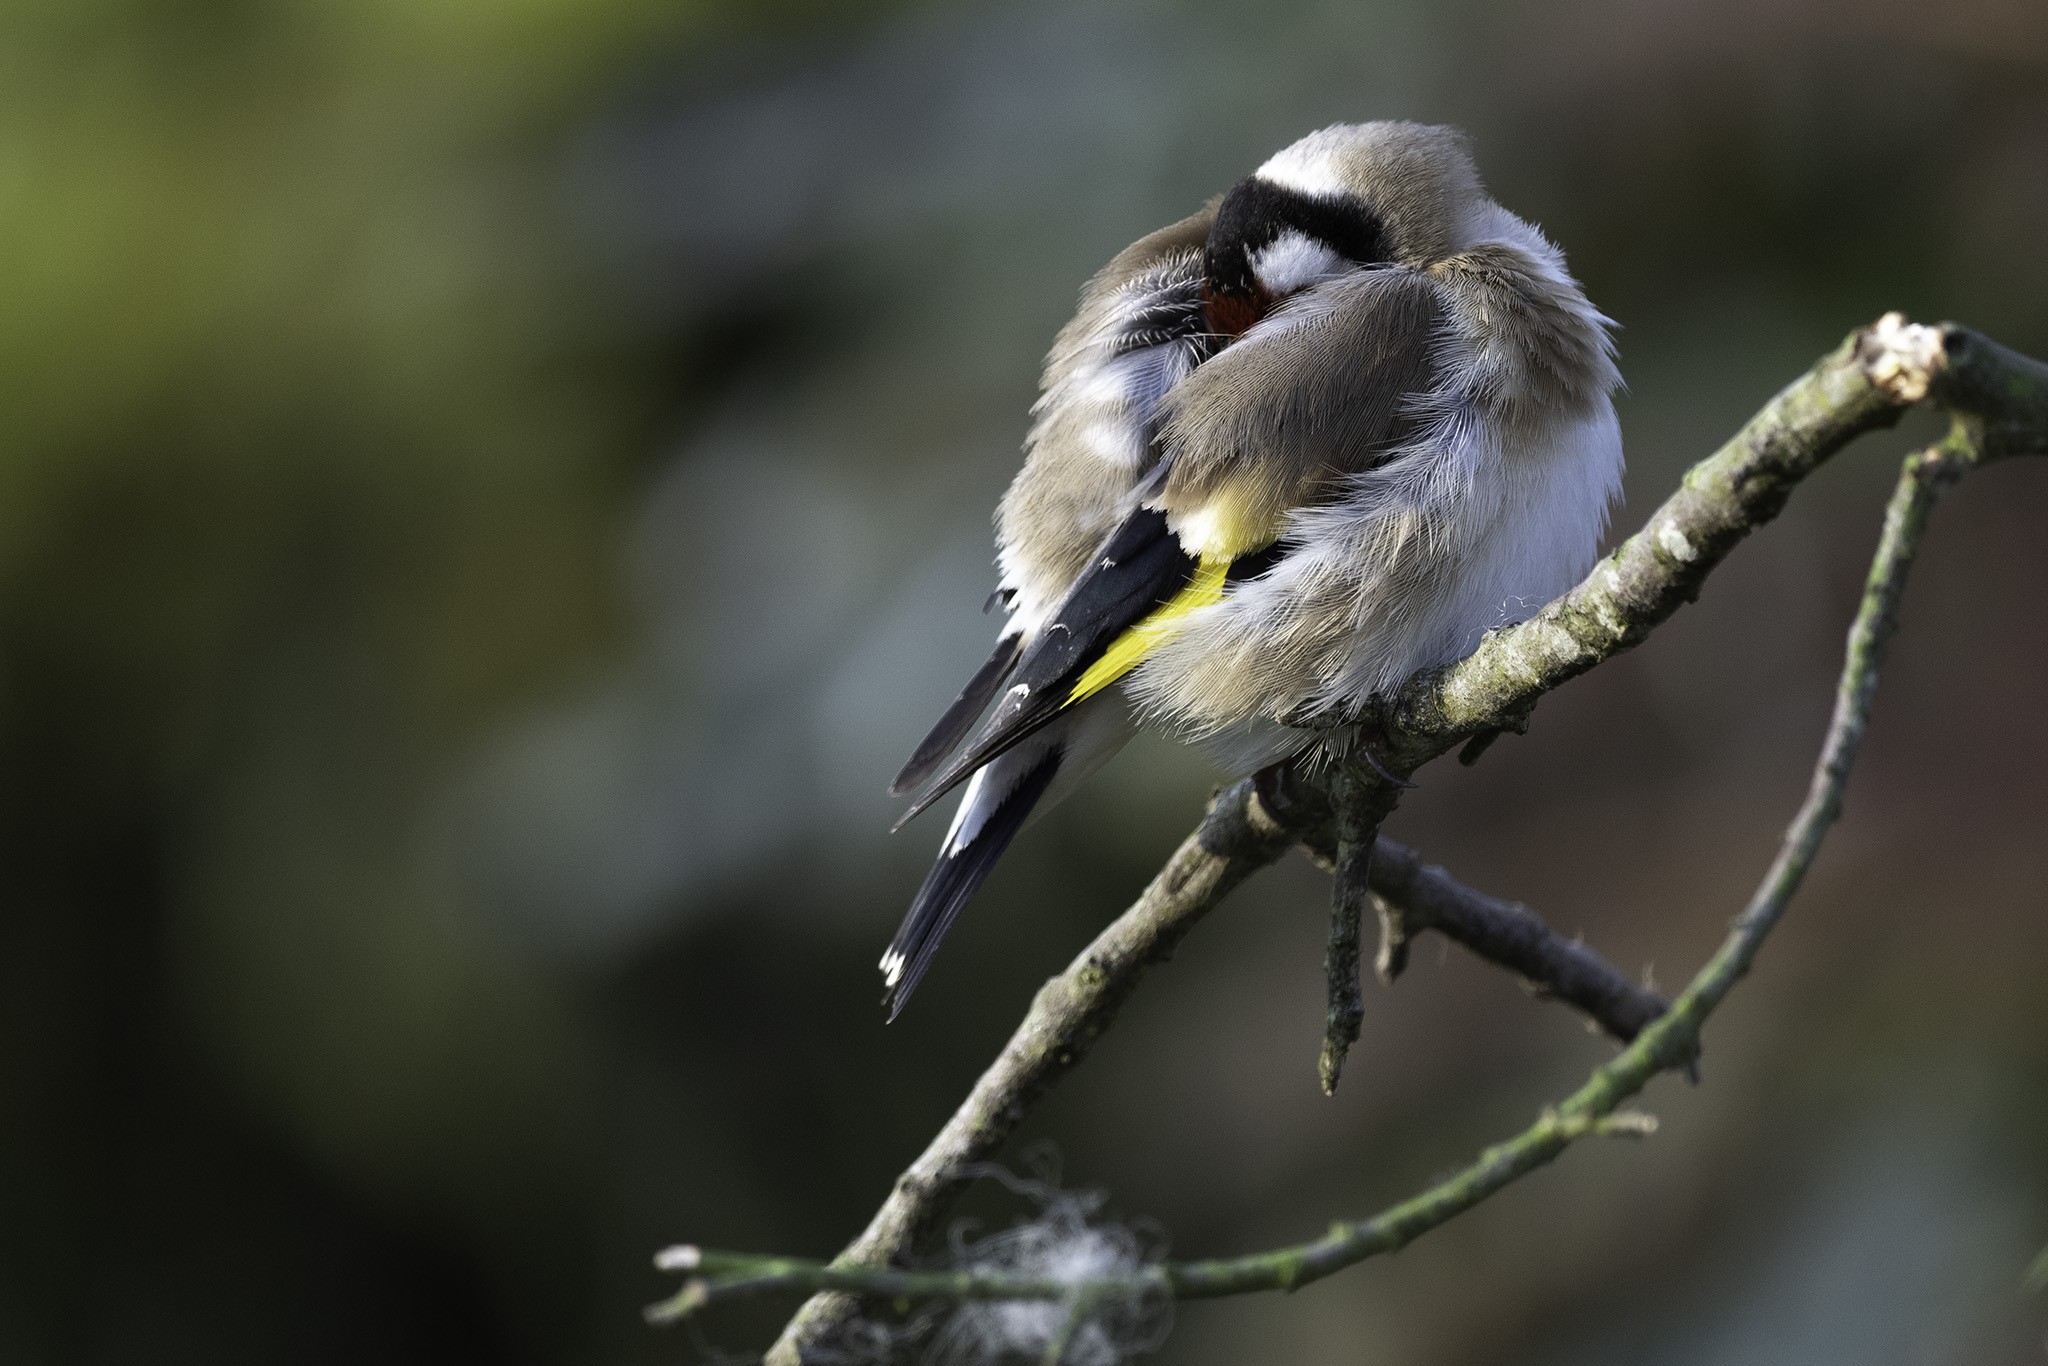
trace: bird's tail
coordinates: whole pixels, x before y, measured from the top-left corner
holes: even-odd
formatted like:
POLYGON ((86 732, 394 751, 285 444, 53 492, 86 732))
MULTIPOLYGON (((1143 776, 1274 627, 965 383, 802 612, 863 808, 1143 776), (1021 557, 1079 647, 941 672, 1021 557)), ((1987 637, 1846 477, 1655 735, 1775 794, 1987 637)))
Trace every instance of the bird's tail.
POLYGON ((893 1021, 929 967, 941 941, 1058 775, 1066 747, 1058 743, 1036 745, 1027 743, 996 758, 974 773, 940 852, 880 964, 885 980, 884 1006, 893 1021))

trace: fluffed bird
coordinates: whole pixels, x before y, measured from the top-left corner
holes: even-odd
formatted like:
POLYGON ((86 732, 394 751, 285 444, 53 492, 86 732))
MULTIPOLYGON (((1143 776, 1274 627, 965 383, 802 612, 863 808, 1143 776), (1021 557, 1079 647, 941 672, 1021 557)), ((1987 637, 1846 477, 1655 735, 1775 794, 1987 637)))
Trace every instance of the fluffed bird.
POLYGON ((964 781, 967 788, 934 864, 881 963, 890 1019, 901 1010, 957 916, 1031 815, 1060 800, 1147 723, 1207 747, 1230 770, 1244 774, 1319 743, 1304 723, 1353 716, 1416 672, 1469 654, 1487 630, 1520 620, 1579 580, 1594 561, 1623 472, 1611 323, 1589 303, 1555 245, 1486 195, 1464 136, 1452 128, 1379 121, 1321 129, 1285 148, 1195 214, 1136 241, 1091 280, 1048 356, 1021 467, 997 512, 998 599, 1008 612, 995 649, 894 781, 896 795, 921 788, 906 821, 964 781))

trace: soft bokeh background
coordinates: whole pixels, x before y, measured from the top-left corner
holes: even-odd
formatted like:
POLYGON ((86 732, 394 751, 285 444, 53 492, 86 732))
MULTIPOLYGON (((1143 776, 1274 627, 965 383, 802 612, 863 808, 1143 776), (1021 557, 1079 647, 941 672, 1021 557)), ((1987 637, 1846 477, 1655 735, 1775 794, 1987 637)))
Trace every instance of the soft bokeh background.
MULTIPOLYGON (((985 648, 989 508, 1013 469, 1038 357, 1090 270, 1316 125, 1386 115, 1464 124, 1500 199, 1548 228, 1622 332, 1631 527, 1699 456, 1847 329, 1895 306, 2048 355, 2048 9, 2036 0, 1627 0, 823 5, 792 0, 13 0, 0 18, 0 1357, 14 1363, 691 1361, 688 1336, 641 1326, 664 1241, 827 1254, 853 1233, 1051 973, 1126 901, 1196 815, 1215 775, 1165 744, 1144 742, 1017 846, 902 1022, 883 1028, 873 964, 937 839, 932 825, 890 839, 885 779, 985 648)), ((1989 471, 1941 511, 1843 824, 1764 964, 1711 1029, 1705 1085, 1654 1087, 1655 1140, 1587 1149, 1412 1249, 1296 1296, 1188 1308, 1162 1362, 2006 1364, 2044 1358, 2048 1308, 2020 1288, 2048 1211, 2048 465, 1989 471)), ((1263 876, 1201 929, 1025 1134, 1195 1255, 1297 1239, 1398 1196, 1529 1118, 1609 1049, 1496 975, 1429 947, 1397 989, 1372 989, 1365 1038, 1334 1104, 1315 1091, 1324 882, 1298 861, 1263 876)), ((1393 832, 1668 985, 1684 979, 1741 903, 1803 785, 1894 457, 1915 429, 1853 448, 1646 647, 1559 694, 1475 770, 1429 770, 1393 832)), ((716 1316, 711 1341, 759 1349, 788 1305, 716 1316)))

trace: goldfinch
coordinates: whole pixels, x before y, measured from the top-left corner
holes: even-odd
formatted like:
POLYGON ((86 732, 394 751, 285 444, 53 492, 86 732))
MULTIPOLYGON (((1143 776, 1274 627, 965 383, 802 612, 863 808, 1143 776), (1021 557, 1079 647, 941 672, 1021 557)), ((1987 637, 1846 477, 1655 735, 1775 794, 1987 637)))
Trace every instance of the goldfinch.
POLYGON ((1242 774, 1315 743, 1303 720, 1343 718, 1421 670, 1468 654, 1487 630, 1524 618, 1590 569, 1623 473, 1610 322, 1591 305, 1542 232, 1487 197, 1464 137, 1452 128, 1377 122, 1324 128, 1285 148, 1196 214, 1140 239, 1096 275, 1048 355, 1020 470, 997 512, 998 597, 1008 614, 994 651, 896 778, 892 792, 920 791, 905 821, 964 781, 967 788, 933 867, 881 962, 890 1019, 900 1012, 959 913, 1031 814, 1061 799, 1147 723, 1204 746, 1242 774))

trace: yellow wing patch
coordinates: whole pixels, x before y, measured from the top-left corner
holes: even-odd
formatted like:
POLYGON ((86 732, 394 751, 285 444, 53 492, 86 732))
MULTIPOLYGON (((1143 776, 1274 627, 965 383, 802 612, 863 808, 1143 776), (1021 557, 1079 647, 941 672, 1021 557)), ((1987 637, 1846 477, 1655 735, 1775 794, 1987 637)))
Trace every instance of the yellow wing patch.
POLYGON ((1073 705, 1105 689, 1129 672, 1180 629, 1181 619, 1196 609, 1213 604, 1221 599, 1230 562, 1229 557, 1202 557, 1191 579, 1175 596, 1119 635, 1104 653, 1080 677, 1064 705, 1073 705))

